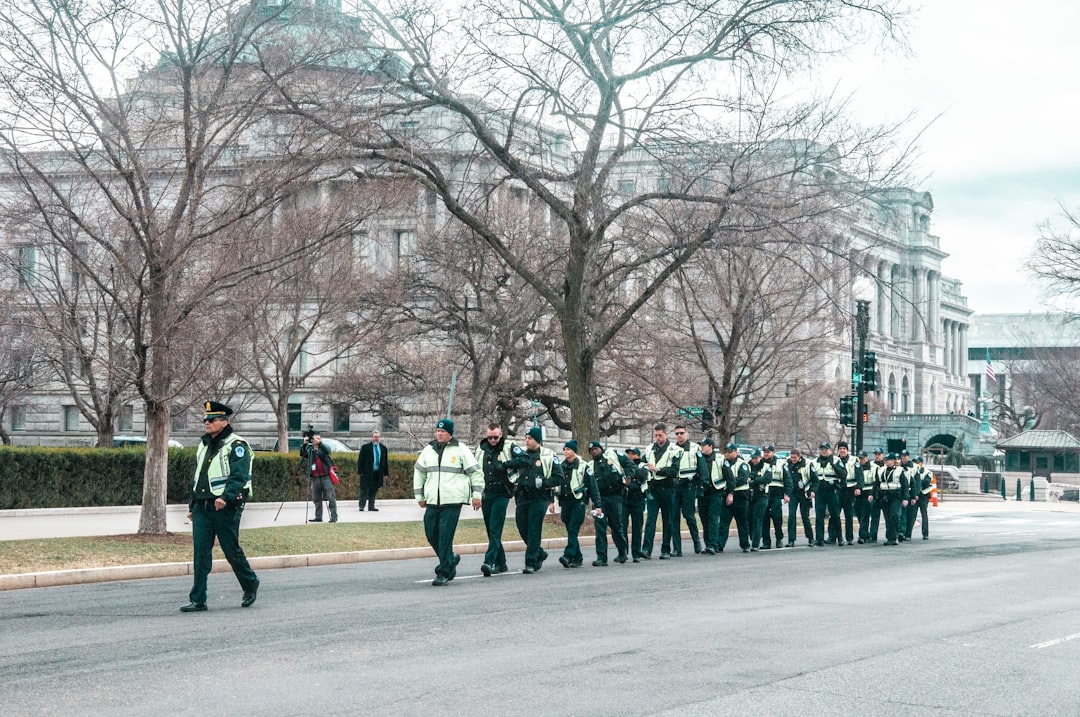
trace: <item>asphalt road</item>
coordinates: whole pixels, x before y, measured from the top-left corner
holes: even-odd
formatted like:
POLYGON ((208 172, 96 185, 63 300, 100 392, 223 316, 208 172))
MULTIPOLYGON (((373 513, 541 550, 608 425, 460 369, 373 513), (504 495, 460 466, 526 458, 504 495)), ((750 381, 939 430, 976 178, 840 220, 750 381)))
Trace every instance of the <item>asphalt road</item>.
POLYGON ((0 594, 0 711, 4 715, 510 715, 1076 715, 1080 708, 1080 514, 1030 511, 1001 505, 932 522, 932 539, 894 547, 799 548, 566 570, 552 558, 537 575, 476 576, 481 556, 464 556, 458 579, 446 588, 431 588, 432 559, 263 572, 259 601, 250 609, 239 608, 240 591, 231 575, 212 575, 209 613, 180 614, 190 583, 182 578, 13 591, 0 594))

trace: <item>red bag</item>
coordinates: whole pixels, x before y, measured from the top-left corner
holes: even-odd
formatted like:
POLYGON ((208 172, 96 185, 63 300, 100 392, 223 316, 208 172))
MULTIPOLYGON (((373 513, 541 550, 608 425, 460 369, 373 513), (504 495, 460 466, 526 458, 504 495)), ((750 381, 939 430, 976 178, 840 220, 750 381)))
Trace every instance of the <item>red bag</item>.
POLYGON ((334 485, 339 485, 339 478, 336 470, 336 466, 331 466, 329 473, 331 480, 334 485))

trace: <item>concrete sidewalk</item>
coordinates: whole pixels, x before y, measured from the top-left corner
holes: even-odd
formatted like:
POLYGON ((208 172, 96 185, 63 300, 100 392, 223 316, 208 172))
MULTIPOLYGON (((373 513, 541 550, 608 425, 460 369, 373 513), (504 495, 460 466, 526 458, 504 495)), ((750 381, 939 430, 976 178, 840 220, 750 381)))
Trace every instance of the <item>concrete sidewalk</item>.
MULTIPOLYGON (((36 509, 0 511, 0 541, 26 539, 133 534, 138 532, 140 506, 115 506, 113 507, 36 509)), ((307 519, 315 516, 312 502, 286 502, 282 503, 250 503, 245 509, 242 521, 242 529, 305 524, 307 519)), ((378 500, 378 512, 359 511, 357 502, 352 500, 338 502, 339 522, 346 523, 420 521, 424 512, 414 500, 378 500)), ((168 505, 167 510, 167 532, 191 532, 186 505, 168 505)), ((480 518, 482 513, 463 506, 462 519, 480 518)), ((323 521, 329 520, 329 512, 324 508, 323 521)))
MULTIPOLYGON (((0 540, 27 538, 128 534, 137 532, 139 507, 113 507, 109 508, 89 508, 0 511, 0 540)), ((191 562, 54 571, 0 576, 0 591, 4 590, 162 577, 191 575, 191 562)), ((260 557, 250 558, 252 566, 258 570, 435 557, 429 546, 398 549, 260 557)), ((964 500, 962 496, 951 495, 930 511, 931 523, 937 518, 1022 511, 1080 514, 1080 505, 1073 503, 1018 502, 1011 500, 964 500)), ((339 522, 396 522, 422 519, 423 510, 412 500, 389 500, 379 502, 379 512, 360 512, 351 501, 339 504, 339 522)), ((280 516, 274 519, 281 504, 253 503, 244 511, 243 528, 304 524, 304 509, 311 510, 311 503, 284 503, 280 516)), ((178 532, 191 532, 186 520, 186 506, 169 506, 168 530, 178 532)), ((456 545, 456 551, 465 555, 483 554, 487 544, 456 545)), ((543 540, 543 547, 550 552, 565 547, 565 537, 543 540)), ((503 542, 506 552, 520 552, 525 549, 522 541, 503 542)), ((481 513, 463 505, 462 518, 478 519, 481 513)), ((226 572, 231 569, 223 559, 214 562, 213 572, 226 572)), ((582 546, 593 546, 594 537, 582 535, 582 546)), ((683 531, 684 540, 689 539, 689 532, 683 531)))

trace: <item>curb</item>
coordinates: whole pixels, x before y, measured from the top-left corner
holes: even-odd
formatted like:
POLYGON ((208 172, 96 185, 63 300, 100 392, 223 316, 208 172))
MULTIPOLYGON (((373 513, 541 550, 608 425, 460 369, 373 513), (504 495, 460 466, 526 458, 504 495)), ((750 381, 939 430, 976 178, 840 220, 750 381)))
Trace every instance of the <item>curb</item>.
MULTIPOLYGON (((31 573, 0 575, 0 591, 88 584, 93 583, 158 578, 190 576, 194 570, 191 562, 167 563, 89 568, 31 573)), ((436 557, 431 547, 412 547, 376 550, 259 557, 248 558, 253 569, 267 570, 428 558, 436 557)), ((456 545, 454 551, 466 555, 483 554, 488 549, 485 543, 456 545)), ((564 548, 567 542, 565 538, 542 539, 541 546, 546 549, 564 548)), ((526 544, 522 541, 503 542, 505 552, 524 552, 526 544)), ((231 568, 225 560, 213 560, 212 573, 230 572, 231 568)), ((594 536, 580 536, 579 543, 584 546, 596 544, 594 536)))

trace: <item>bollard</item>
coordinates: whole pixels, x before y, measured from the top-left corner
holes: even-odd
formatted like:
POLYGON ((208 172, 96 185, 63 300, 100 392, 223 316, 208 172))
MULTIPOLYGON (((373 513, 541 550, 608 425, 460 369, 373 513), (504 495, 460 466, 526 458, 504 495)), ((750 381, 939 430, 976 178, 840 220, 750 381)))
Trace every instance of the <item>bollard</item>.
POLYGON ((989 493, 989 481, 988 477, 984 475, 982 478, 982 493, 989 493))
POLYGON ((1001 479, 1000 488, 1001 496, 1003 500, 1007 500, 1007 489, 1003 475, 1001 479))
POLYGON ((1016 501, 1022 501, 1022 488, 1021 479, 1017 477, 1016 490, 1016 501))
POLYGON ((1029 501, 1034 502, 1035 500, 1035 491, 1034 476, 1029 483, 1029 501))

